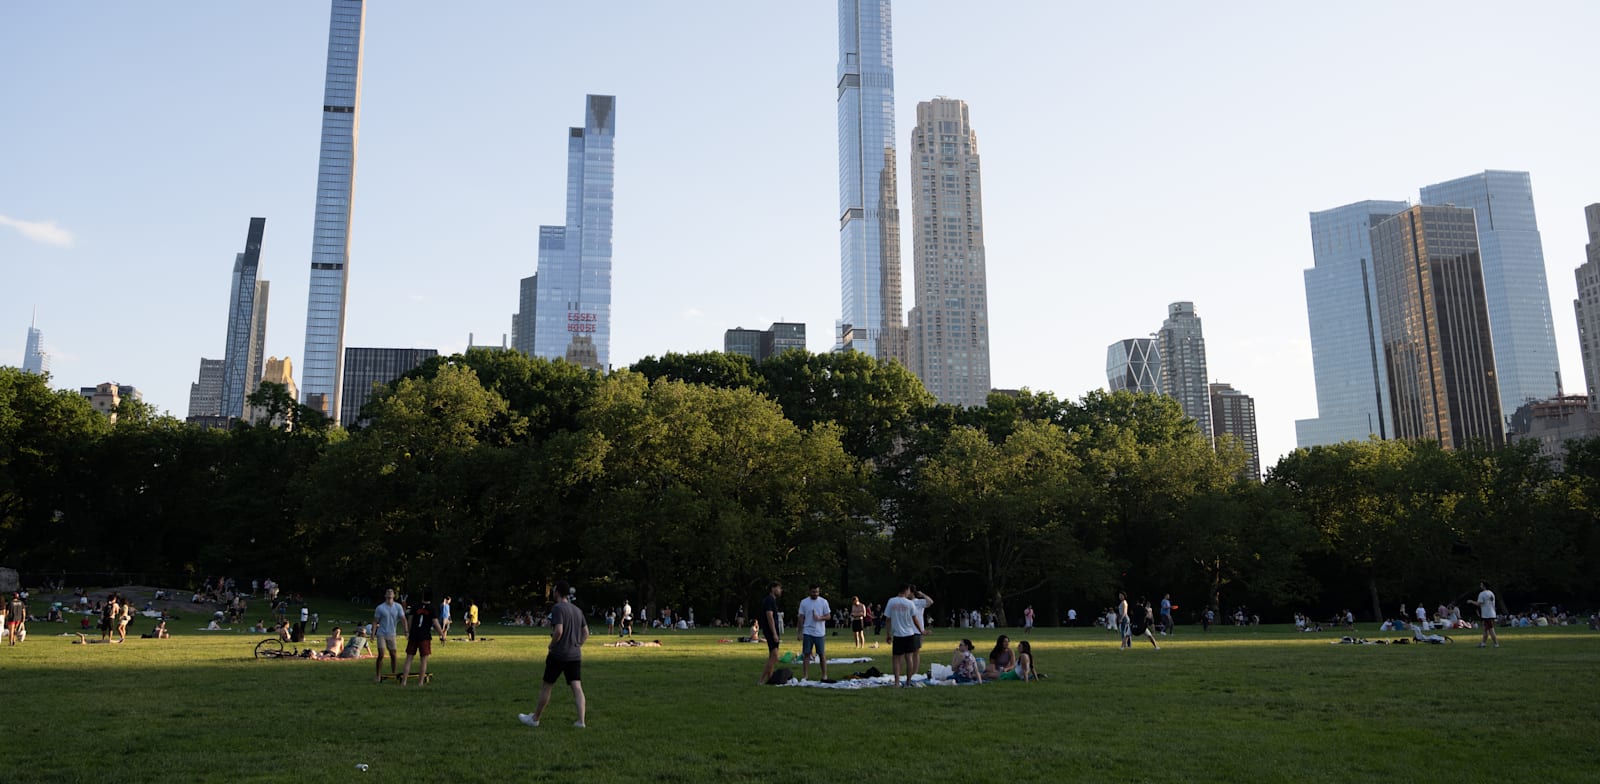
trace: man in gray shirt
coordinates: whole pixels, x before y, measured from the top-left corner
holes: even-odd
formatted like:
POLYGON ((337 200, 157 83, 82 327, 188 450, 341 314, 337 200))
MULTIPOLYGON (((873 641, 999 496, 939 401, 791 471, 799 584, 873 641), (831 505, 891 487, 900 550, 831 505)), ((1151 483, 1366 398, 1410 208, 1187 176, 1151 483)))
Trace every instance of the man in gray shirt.
POLYGON ((518 714, 519 721, 530 727, 538 727, 543 713, 549 702, 553 687, 558 677, 564 676, 573 693, 577 714, 576 728, 585 728, 586 702, 581 683, 581 646, 587 641, 589 632, 584 615, 570 600, 571 587, 563 580, 555 583, 555 603, 551 611, 552 633, 540 692, 535 710, 532 714, 518 714))
POLYGON ((395 601, 396 592, 392 588, 385 590, 385 601, 376 607, 373 620, 374 630, 373 648, 377 654, 375 674, 375 682, 382 682, 381 667, 386 647, 391 663, 391 676, 395 676, 398 667, 396 641, 398 624, 404 619, 404 607, 395 601))

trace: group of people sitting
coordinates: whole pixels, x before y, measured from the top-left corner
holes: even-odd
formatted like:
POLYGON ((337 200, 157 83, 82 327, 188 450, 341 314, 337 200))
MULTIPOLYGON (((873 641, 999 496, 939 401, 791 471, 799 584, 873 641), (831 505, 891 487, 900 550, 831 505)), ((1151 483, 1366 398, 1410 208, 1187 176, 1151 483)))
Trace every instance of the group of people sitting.
POLYGON ((981 661, 975 656, 973 642, 969 639, 963 639, 959 642, 951 662, 954 680, 958 683, 974 683, 1007 680, 1036 681, 1040 677, 1036 671, 1030 643, 1025 640, 1021 641, 1012 649, 1008 635, 1000 635, 986 660, 981 661))

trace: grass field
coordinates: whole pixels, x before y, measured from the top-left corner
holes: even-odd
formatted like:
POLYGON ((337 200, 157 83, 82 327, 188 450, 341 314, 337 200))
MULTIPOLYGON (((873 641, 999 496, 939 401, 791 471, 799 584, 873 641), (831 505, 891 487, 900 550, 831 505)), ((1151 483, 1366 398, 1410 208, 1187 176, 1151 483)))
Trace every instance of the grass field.
MULTIPOLYGON (((589 729, 574 729, 571 695, 559 684, 544 726, 530 730, 515 715, 532 709, 546 638, 536 630, 486 627, 490 642, 435 644, 434 684, 420 689, 373 684, 373 662, 261 661, 249 655, 259 634, 194 632, 199 622, 178 621, 170 641, 131 639, 124 645, 70 645, 57 624, 34 623, 23 645, 0 648, 0 701, 5 719, 0 781, 746 781, 779 782, 884 781, 1594 781, 1600 778, 1599 633, 1577 628, 1509 631, 1501 649, 1477 649, 1475 632, 1445 646, 1334 646, 1335 634, 1297 634, 1283 627, 1216 630, 1182 627, 1155 652, 1146 641, 1124 653, 1104 630, 1043 630, 1031 635, 1043 683, 850 691, 755 686, 765 646, 721 643, 717 630, 650 633, 664 648, 608 649, 602 627, 585 650, 584 681, 590 704, 589 729)), ((960 630, 934 630, 923 661, 946 662, 960 630)), ((847 632, 829 640, 832 657, 854 655, 847 632)), ((866 651, 887 672, 887 650, 866 651)), ((993 644, 990 634, 973 638, 982 654, 993 644)))

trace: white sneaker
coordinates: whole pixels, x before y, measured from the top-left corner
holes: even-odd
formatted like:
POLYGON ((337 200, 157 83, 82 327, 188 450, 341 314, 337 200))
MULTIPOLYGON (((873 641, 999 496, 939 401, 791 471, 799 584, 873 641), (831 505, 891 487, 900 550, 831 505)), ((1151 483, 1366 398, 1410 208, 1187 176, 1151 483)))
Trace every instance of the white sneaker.
POLYGON ((539 727, 540 722, 534 718, 532 714, 518 714, 518 720, 525 725, 532 727, 539 727))
POLYGON ((576 721, 573 726, 576 728, 586 728, 586 724, 581 721, 576 721))

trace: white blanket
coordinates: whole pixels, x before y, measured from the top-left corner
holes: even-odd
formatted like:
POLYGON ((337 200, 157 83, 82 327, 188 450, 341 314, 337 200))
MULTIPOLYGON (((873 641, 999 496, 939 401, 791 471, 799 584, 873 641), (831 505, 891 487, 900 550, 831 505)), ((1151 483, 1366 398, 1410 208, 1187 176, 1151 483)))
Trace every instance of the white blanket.
POLYGON ((866 663, 874 660, 870 657, 858 657, 854 658, 846 658, 828 659, 827 663, 831 665, 838 664, 845 664, 866 663))

